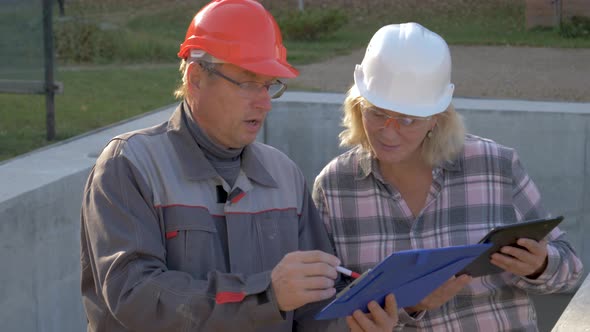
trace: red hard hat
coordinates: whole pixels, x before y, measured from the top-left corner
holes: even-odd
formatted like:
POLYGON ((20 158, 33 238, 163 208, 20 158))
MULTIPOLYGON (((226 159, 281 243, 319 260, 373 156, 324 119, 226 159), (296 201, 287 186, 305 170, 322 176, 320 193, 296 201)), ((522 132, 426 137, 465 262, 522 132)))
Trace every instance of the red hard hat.
POLYGON ((215 0, 204 7, 196 14, 187 30, 185 40, 180 46, 179 57, 185 59, 189 58, 191 50, 202 50, 214 57, 225 62, 230 63, 255 73, 276 77, 293 78, 300 74, 286 61, 286 50, 282 43, 282 39, 279 27, 271 14, 257 1, 249 0, 215 0))

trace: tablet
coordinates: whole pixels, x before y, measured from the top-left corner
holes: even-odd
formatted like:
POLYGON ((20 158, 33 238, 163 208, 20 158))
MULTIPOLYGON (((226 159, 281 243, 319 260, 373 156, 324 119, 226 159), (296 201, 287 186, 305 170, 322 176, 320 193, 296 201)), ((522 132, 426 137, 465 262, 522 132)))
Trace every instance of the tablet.
POLYGON ((527 238, 539 241, 545 237, 563 220, 563 216, 549 218, 532 220, 504 226, 497 227, 493 229, 478 242, 481 243, 491 243, 492 247, 490 248, 456 275, 468 274, 474 277, 478 277, 503 272, 502 269, 490 263, 490 256, 494 253, 498 252, 503 246, 512 246, 525 249, 515 243, 520 238, 527 238))

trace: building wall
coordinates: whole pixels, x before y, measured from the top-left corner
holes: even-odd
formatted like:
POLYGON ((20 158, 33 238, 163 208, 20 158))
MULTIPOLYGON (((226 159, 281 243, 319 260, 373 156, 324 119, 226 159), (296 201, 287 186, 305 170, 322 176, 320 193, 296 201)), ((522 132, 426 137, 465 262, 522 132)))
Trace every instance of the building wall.
POLYGON ((526 28, 529 29, 538 26, 556 26, 556 8, 554 4, 555 1, 561 1, 562 15, 562 20, 566 20, 574 16, 583 16, 590 17, 590 1, 586 0, 525 0, 526 8, 525 7, 526 28))

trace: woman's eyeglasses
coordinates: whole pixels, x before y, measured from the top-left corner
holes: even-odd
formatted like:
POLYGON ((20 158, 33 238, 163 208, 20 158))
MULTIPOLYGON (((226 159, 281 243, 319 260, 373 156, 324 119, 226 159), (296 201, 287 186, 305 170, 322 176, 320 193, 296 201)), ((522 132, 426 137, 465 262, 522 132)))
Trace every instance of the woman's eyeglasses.
POLYGON ((397 130, 412 130, 421 128, 432 117, 417 117, 399 116, 388 114, 390 112, 379 109, 373 106, 366 106, 362 104, 361 105, 362 112, 369 125, 377 129, 381 129, 386 127, 392 123, 397 130))

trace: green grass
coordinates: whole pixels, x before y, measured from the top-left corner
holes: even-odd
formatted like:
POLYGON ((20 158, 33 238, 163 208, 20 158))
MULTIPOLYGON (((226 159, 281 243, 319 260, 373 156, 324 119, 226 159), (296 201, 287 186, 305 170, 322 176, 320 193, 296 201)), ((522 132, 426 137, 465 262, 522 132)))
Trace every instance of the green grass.
MULTIPOLYGON (((59 66, 82 65, 80 70, 59 70, 56 79, 64 83, 64 95, 56 95, 56 130, 58 141, 173 103, 172 92, 179 78, 176 54, 195 10, 208 1, 182 0, 169 1, 149 0, 79 0, 66 3, 66 17, 61 19, 55 11, 55 27, 59 34, 62 52, 80 51, 78 60, 73 60, 60 53, 57 58, 59 66), (138 69, 117 68, 112 66, 128 64, 155 64, 166 64, 138 69), (84 37, 89 41, 84 44, 77 39, 84 37), (109 66, 97 67, 97 63, 109 66)), ((480 45, 508 45, 554 47, 590 47, 590 38, 569 39, 560 37, 555 29, 525 29, 524 1, 514 0, 371 0, 369 1, 347 2, 348 24, 330 36, 311 42, 285 40, 289 61, 296 65, 318 62, 365 46, 375 31, 385 24, 413 21, 418 22, 443 36, 449 44, 480 45)), ((39 15, 41 9, 0 6, 0 49, 7 50, 0 55, 0 79, 11 78, 43 79, 40 41, 39 24, 34 18, 39 15)), ((51 143, 45 140, 45 101, 44 96, 0 94, 0 161, 51 143)), ((294 0, 262 0, 264 4, 279 17, 284 8, 297 8, 294 0)), ((306 6, 321 6, 320 2, 306 2, 306 6)), ((326 1, 333 4, 340 0, 326 1)))
POLYGON ((334 56, 349 54, 351 51, 365 46, 375 29, 371 26, 363 26, 355 28, 349 25, 336 32, 329 38, 324 38, 315 42, 293 41, 285 40, 289 62, 295 64, 308 64, 324 60, 334 56))
MULTIPOLYGON (((380 27, 386 24, 413 21, 418 22, 443 36, 451 44, 484 45, 511 45, 553 47, 590 47, 590 38, 562 38, 555 29, 525 29, 525 10, 524 1, 514 0, 422 0, 418 2, 410 0, 373 0, 355 3, 345 11, 349 17, 349 23, 333 35, 313 42, 285 41, 288 50, 289 60, 298 65, 321 60, 365 46, 373 33, 380 27)), ((73 34, 79 34, 81 27, 89 31, 91 43, 86 48, 91 49, 92 59, 86 62, 102 63, 176 62, 176 52, 185 35, 186 29, 197 8, 195 1, 177 0, 173 4, 152 0, 103 1, 99 2, 81 0, 70 4, 68 19, 56 24, 69 51, 81 49, 79 43, 66 39, 73 34)), ((262 1, 268 4, 281 25, 281 18, 286 10, 293 10, 293 0, 262 1)), ((334 5, 339 0, 331 0, 334 5)), ((312 9, 313 2, 307 6, 312 9)))
POLYGON ((295 64, 304 64, 320 61, 336 55, 347 54, 352 50, 366 46, 371 36, 381 27, 386 24, 402 22, 417 22, 440 34, 449 44, 462 45, 491 45, 547 47, 590 48, 590 38, 564 38, 559 35, 556 29, 548 28, 538 28, 530 30, 525 29, 525 11, 524 4, 516 1, 510 2, 500 2, 496 5, 481 3, 476 6, 471 0, 473 5, 465 7, 444 6, 444 1, 437 5, 421 7, 403 7, 392 10, 379 11, 375 9, 374 15, 370 19, 361 13, 351 13, 349 23, 329 38, 323 38, 316 42, 285 41, 288 52, 289 60, 295 64))
MULTIPOLYGON (((175 66, 165 66, 160 68, 142 69, 134 69, 108 68, 58 72, 59 81, 64 82, 64 94, 55 97, 57 140, 61 140, 156 109, 174 102, 173 91, 178 83, 179 75, 175 66)), ((1 161, 52 143, 45 140, 45 96, 0 94, 0 156, 1 161)))

